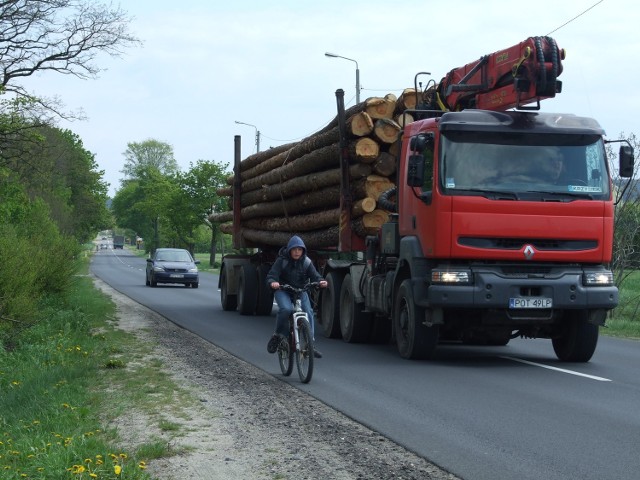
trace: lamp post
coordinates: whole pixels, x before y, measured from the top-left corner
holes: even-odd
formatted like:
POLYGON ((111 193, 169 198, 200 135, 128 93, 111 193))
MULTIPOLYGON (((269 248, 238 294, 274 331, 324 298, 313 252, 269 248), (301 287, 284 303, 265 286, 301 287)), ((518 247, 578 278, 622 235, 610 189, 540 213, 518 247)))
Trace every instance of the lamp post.
POLYGON ((356 65, 356 104, 360 104, 360 87, 359 70, 358 63, 356 60, 339 55, 333 53, 327 52, 326 51, 325 56, 333 58, 340 58, 354 62, 356 65))
POLYGON ((260 152, 260 132, 256 126, 254 125, 239 121, 235 121, 236 124, 240 124, 250 126, 254 128, 256 132, 255 139, 256 146, 257 150, 257 152, 260 152))

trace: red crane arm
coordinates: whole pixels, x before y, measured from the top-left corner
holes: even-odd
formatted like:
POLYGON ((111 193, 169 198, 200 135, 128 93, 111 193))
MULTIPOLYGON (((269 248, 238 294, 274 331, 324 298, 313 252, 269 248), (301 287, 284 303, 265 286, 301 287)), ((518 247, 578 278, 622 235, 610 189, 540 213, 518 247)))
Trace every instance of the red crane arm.
POLYGON ((556 79, 562 72, 562 61, 565 57, 565 52, 557 47, 555 40, 549 37, 531 37, 526 40, 509 48, 484 56, 476 61, 450 71, 435 88, 432 98, 433 106, 442 110, 461 110, 467 108, 474 108, 500 111, 515 108, 526 109, 526 105, 536 102, 537 105, 528 109, 539 109, 539 100, 550 98, 561 92, 561 82, 556 79))

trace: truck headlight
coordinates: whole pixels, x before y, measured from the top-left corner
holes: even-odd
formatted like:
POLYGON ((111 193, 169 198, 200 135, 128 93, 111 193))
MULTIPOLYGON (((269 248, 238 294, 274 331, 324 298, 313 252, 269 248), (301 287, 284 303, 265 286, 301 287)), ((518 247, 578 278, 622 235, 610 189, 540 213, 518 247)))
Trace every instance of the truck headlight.
POLYGON ((583 281, 585 286, 611 286, 614 284, 613 275, 612 271, 596 271, 594 272, 585 272, 583 276, 583 281))
POLYGON ((431 283, 448 284, 467 284, 471 283, 471 272, 467 270, 450 270, 434 269, 431 273, 431 283))

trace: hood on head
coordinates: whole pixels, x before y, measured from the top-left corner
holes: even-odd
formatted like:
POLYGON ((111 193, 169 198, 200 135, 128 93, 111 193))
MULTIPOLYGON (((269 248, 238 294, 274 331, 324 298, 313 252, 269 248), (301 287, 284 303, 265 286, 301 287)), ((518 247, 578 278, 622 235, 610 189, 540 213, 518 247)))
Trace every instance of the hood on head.
POLYGON ((293 248, 300 247, 303 249, 303 253, 306 254, 306 247, 302 239, 298 236, 293 235, 290 239, 287 245, 286 250, 287 254, 289 254, 291 249, 293 248))

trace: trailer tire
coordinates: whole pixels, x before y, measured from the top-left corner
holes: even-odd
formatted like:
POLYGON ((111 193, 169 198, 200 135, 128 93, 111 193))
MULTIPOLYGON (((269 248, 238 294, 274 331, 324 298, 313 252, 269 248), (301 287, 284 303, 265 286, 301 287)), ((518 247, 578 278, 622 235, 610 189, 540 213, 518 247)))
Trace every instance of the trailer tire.
POLYGON ((240 266, 238 278, 238 297, 237 301, 238 305, 238 310, 241 315, 252 315, 256 312, 257 296, 257 270, 253 264, 244 264, 240 266))
POLYGON ((257 282, 258 280, 257 290, 256 315, 261 316, 269 316, 272 312, 274 296, 274 292, 266 282, 267 275, 270 269, 270 266, 266 264, 260 264, 257 269, 257 282))
POLYGON ((394 327, 397 346, 400 356, 407 359, 426 359, 431 357, 437 345, 439 336, 439 325, 428 327, 423 324, 425 317, 425 309, 415 304, 411 280, 407 279, 402 282, 396 294, 394 305, 393 316, 394 327))
POLYGON ((320 290, 320 305, 318 319, 323 335, 328 338, 339 338, 341 334, 340 327, 340 294, 343 282, 343 276, 341 272, 337 271, 331 271, 326 275, 327 287, 320 290))
POLYGON ((355 303, 353 289, 351 279, 351 275, 347 274, 344 278, 341 289, 340 296, 340 328, 343 340, 348 343, 361 343, 369 340, 371 332, 371 315, 364 311, 363 305, 355 303))
POLYGON ((220 282, 220 298, 222 307, 224 311, 232 311, 236 310, 237 306, 237 296, 232 294, 228 294, 228 280, 226 270, 227 269, 223 267, 221 271, 220 282))
POLYGON ((571 312, 565 312, 571 316, 567 320, 560 335, 552 338, 552 345, 558 359, 564 362, 588 362, 594 354, 597 344, 599 333, 599 326, 588 322, 584 311, 575 311, 571 312))

